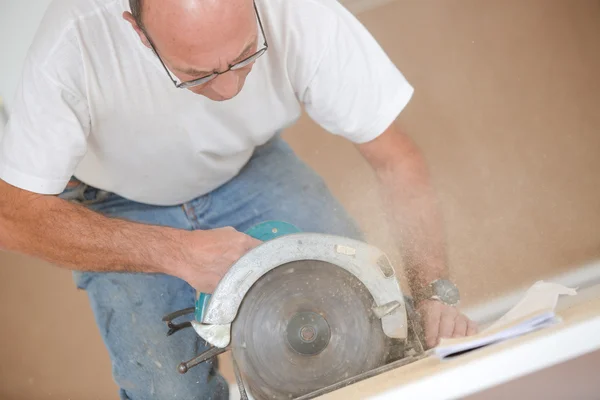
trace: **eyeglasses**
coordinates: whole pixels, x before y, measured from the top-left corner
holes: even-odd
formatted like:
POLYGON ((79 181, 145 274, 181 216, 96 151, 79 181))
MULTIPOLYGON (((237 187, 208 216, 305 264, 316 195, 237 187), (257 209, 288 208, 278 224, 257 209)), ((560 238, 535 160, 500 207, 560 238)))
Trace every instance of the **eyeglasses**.
POLYGON ((262 36, 264 40, 263 48, 262 48, 250 56, 241 61, 231 65, 229 65, 227 69, 219 72, 213 72, 213 73, 190 81, 180 82, 174 79, 171 73, 157 51, 155 46, 151 40, 148 34, 144 31, 149 43, 169 77, 175 86, 176 87, 182 89, 186 89, 204 84, 227 72, 241 69, 253 63, 268 50, 268 45, 261 20, 255 2, 254 4, 254 8, 262 36))

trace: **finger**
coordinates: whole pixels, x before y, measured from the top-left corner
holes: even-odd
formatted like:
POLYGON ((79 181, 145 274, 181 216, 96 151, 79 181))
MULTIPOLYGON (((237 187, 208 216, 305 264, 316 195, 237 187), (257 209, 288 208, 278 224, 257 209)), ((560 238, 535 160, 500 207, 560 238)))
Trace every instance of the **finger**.
POLYGON ((439 338, 451 338, 454 331, 456 315, 456 311, 452 308, 446 306, 442 313, 440 322, 439 333, 439 338))
POLYGON ((426 344, 428 348, 434 347, 437 343, 441 313, 441 308, 434 306, 429 306, 426 311, 424 311, 423 319, 425 331, 425 338, 426 344))
POLYGON ((462 337, 466 336, 468 327, 468 319, 464 316, 462 315, 458 315, 455 320, 454 330, 452 336, 452 337, 456 338, 457 337, 462 337))
POLYGON ((467 336, 469 336, 477 334, 479 330, 478 324, 476 322, 472 321, 469 319, 468 321, 467 336))

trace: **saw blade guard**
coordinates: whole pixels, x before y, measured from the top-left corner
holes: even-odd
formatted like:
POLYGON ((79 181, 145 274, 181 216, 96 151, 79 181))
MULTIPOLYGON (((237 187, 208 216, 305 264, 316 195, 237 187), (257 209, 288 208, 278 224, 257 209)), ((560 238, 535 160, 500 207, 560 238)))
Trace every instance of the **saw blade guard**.
MULTIPOLYGON (((245 232, 247 235, 264 242, 289 234, 301 232, 299 228, 289 223, 281 221, 266 221, 253 226, 245 232)), ((212 295, 206 293, 196 292, 195 310, 194 314, 196 322, 202 322, 212 295)), ((194 324, 195 327, 198 324, 194 324)))
POLYGON ((381 320, 373 309, 373 299, 369 292, 357 278, 346 270, 335 265, 321 261, 303 261, 289 263, 273 269, 261 277, 246 295, 231 327, 231 349, 233 358, 238 365, 242 384, 255 400, 296 399, 349 378, 355 377, 380 367, 387 362, 394 342, 383 333, 381 320))
MULTIPOLYGON (((200 323, 193 324, 198 334, 206 340, 205 330, 212 325, 220 325, 225 329, 230 328, 247 293, 258 280, 270 271, 280 266, 299 261, 319 261, 332 264, 350 273, 362 283, 372 296, 374 302, 373 309, 380 317, 383 331, 388 338, 406 340, 408 333, 408 328, 405 301, 394 270, 387 256, 376 247, 352 239, 331 235, 312 233, 294 233, 281 236, 266 242, 247 253, 234 264, 220 282, 206 306, 200 323)), ((230 344, 220 340, 219 347, 230 344)))

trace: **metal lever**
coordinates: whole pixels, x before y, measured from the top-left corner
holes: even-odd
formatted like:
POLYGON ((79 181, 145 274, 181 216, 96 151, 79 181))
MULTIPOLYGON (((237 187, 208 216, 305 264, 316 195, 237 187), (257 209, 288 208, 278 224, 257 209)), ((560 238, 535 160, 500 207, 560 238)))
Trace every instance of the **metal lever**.
POLYGON ((373 311, 376 317, 380 319, 387 315, 391 314, 393 312, 401 306, 401 303, 397 301, 393 301, 377 307, 373 307, 373 311))
POLYGON ((186 362, 180 363, 178 367, 178 373, 185 374, 192 368, 199 364, 204 362, 230 349, 229 348, 225 348, 211 347, 210 349, 202 353, 196 357, 186 362))
POLYGON ((178 331, 188 327, 192 326, 190 321, 179 323, 173 323, 173 320, 184 315, 191 314, 195 312, 195 308, 191 307, 171 313, 163 317, 162 320, 167 323, 167 326, 169 329, 166 336, 170 336, 178 331))
POLYGON ((233 363, 234 372, 236 380, 240 394, 240 400, 249 400, 246 390, 240 370, 236 360, 235 361, 235 357, 231 353, 232 365, 233 363))

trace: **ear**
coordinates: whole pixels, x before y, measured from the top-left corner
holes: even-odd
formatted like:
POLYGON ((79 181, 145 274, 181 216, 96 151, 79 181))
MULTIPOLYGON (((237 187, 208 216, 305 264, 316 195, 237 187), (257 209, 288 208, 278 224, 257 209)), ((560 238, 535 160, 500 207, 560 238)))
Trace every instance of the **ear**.
POLYGON ((127 11, 125 11, 122 15, 124 19, 132 25, 132 27, 138 35, 142 43, 147 47, 151 49, 151 46, 144 32, 139 26, 135 20, 135 19, 131 13, 127 11))

